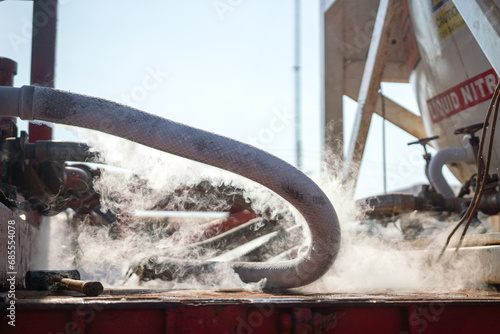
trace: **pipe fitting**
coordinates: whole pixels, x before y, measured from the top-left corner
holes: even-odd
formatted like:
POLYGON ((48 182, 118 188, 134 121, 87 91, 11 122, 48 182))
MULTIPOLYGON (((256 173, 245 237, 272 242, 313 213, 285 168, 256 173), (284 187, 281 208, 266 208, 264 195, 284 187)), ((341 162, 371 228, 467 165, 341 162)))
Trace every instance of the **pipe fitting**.
POLYGON ((411 212, 415 210, 423 210, 423 202, 422 198, 416 197, 411 194, 406 194, 398 193, 396 194, 387 194, 375 196, 360 200, 356 203, 362 208, 367 207, 364 215, 370 219, 398 214, 411 212))
POLYGON ((473 149, 471 145, 467 144, 464 148, 445 148, 438 151, 432 158, 429 167, 429 180, 436 190, 446 198, 451 198, 455 197, 453 191, 444 177, 442 171, 443 166, 448 163, 455 162, 475 163, 475 158, 473 149))
POLYGON ((33 103, 33 99, 35 87, 33 86, 22 86, 21 88, 17 88, 1 86, 0 89, 0 116, 2 117, 9 116, 14 117, 18 117, 24 120, 34 120, 33 103))

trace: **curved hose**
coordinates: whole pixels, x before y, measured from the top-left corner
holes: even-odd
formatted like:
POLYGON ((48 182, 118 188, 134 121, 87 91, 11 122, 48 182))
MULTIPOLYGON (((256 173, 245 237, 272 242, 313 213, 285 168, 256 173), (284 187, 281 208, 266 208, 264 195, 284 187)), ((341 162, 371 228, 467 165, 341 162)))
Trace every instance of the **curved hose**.
POLYGON ((442 174, 442 168, 446 163, 455 162, 463 162, 474 163, 475 159, 472 147, 471 145, 467 145, 462 148, 445 148, 438 151, 432 158, 429 167, 429 180, 435 189, 446 198, 451 198, 455 197, 453 191, 442 174))
POLYGON ((176 155, 227 170, 257 182, 272 190, 293 205, 303 216, 309 226, 312 243, 304 256, 293 260, 277 263, 230 262, 230 264, 245 282, 256 282, 266 277, 266 288, 290 288, 308 284, 319 278, 331 267, 338 253, 340 244, 340 228, 336 213, 328 198, 314 182, 294 167, 276 157, 249 145, 218 135, 184 125, 110 101, 41 87, 25 86, 21 88, 0 88, 0 115, 20 117, 24 119, 33 119, 93 129, 117 136, 176 155))

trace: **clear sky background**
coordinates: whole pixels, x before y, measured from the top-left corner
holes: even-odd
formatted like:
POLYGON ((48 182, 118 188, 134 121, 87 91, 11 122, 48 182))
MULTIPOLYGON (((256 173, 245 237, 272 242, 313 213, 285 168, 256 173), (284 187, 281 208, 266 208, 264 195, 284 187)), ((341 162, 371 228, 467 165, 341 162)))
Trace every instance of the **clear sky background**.
MULTIPOLYGON (((295 160, 295 142, 293 116, 294 16, 294 0, 194 0, 132 1, 60 0, 56 60, 56 88, 113 100, 183 123, 224 135, 262 148, 293 164, 295 160), (276 128, 276 118, 282 122, 276 128)), ((302 96, 303 170, 313 177, 319 176, 323 140, 321 50, 322 15, 319 0, 302 0, 302 17, 302 96)), ((20 70, 15 80, 15 86, 29 84, 32 7, 32 1, 2 1, 0 5, 0 55, 17 61, 20 70)), ((406 143, 415 139, 387 123, 388 191, 394 190, 425 182, 421 147, 407 147, 406 143)), ((372 123, 356 194, 357 198, 382 192, 381 119, 375 115, 372 123)), ((385 93, 417 113, 417 107, 410 85, 388 84, 383 86, 385 93)), ((350 137, 356 103, 346 98, 344 129, 347 143, 350 137)), ((76 140, 71 134, 57 127, 53 137, 60 140, 76 140)), ((27 128, 23 121, 21 128, 27 128)))

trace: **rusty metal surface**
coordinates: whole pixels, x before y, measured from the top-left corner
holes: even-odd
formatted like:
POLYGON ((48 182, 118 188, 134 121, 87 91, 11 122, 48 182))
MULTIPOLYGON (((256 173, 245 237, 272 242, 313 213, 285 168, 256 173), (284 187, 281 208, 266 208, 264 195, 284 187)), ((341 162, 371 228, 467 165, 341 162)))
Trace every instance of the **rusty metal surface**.
MULTIPOLYGON (((33 0, 32 42, 31 61, 31 77, 30 81, 32 85, 54 88, 55 70, 56 46, 56 37, 58 10, 58 0, 33 0)), ((48 140, 52 139, 52 128, 44 124, 29 122, 29 139, 31 143, 41 140, 48 140)))
POLYGON ((299 294, 292 291, 277 293, 254 292, 242 290, 144 290, 106 289, 99 297, 88 297, 72 291, 58 291, 54 292, 42 291, 17 291, 17 309, 31 309, 72 308, 76 305, 85 304, 99 304, 105 307, 114 308, 131 308, 144 307, 149 308, 188 305, 207 306, 216 305, 267 304, 271 303, 285 307, 298 306, 378 306, 398 304, 416 304, 439 303, 459 305, 484 304, 500 304, 500 293, 494 290, 468 290, 450 293, 403 293, 369 294, 347 293, 311 294, 299 294))
MULTIPOLYGON (((279 294, 230 290, 204 291, 182 290, 123 290, 111 289, 99 297, 89 298, 68 291, 50 295, 46 292, 34 292, 18 291, 16 305, 16 327, 8 326, 6 322, 0 322, 0 333, 81 333, 242 333, 406 333, 492 333, 500 329, 500 293, 492 291, 462 291, 451 293, 336 294, 315 294, 283 293, 279 294)), ((5 318, 6 312, 0 309, 0 317, 5 318)))

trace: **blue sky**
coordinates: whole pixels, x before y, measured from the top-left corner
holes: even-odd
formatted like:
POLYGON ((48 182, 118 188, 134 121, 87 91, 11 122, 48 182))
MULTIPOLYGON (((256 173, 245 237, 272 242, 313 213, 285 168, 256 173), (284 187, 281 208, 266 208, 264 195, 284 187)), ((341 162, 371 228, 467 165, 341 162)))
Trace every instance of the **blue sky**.
MULTIPOLYGON (((294 164, 293 84, 294 48, 294 0, 250 0, 130 1, 60 0, 56 60, 56 88, 118 101, 164 117, 256 145, 294 164)), ((302 1, 302 125, 304 152, 304 171, 313 176, 319 175, 322 146, 321 77, 321 14, 319 1, 302 1)), ((19 72, 14 85, 29 84, 31 19, 32 5, 30 1, 0 1, 0 55, 18 61, 19 72)), ((419 165, 414 163, 422 153, 420 148, 408 149, 405 143, 414 139, 400 130, 388 125, 388 168, 391 174, 389 191, 420 182, 424 182, 423 161, 419 165)), ((362 167, 356 197, 382 192, 380 133, 380 118, 374 115, 373 128, 370 132, 366 157, 362 167)), ((396 96, 411 109, 417 110, 410 88, 390 85, 384 88, 387 94, 396 96)), ((352 127, 354 102, 347 101, 345 128, 348 137, 352 127)), ((56 127, 54 139, 75 140, 70 134, 56 127)))

